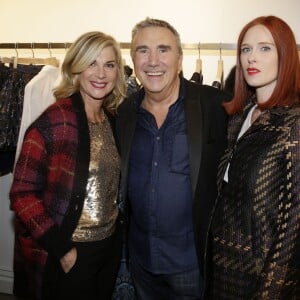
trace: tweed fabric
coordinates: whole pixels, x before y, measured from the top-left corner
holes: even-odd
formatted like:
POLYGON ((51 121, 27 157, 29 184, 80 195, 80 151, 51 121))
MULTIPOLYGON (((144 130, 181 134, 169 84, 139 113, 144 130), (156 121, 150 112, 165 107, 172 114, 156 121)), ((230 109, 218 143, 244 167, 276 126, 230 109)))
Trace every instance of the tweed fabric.
POLYGON ((211 260, 207 267, 208 273, 209 299, 300 299, 300 166, 300 107, 271 108, 263 113, 259 117, 238 141, 236 140, 244 119, 252 105, 248 105, 243 114, 236 115, 231 119, 229 127, 229 147, 224 156, 220 165, 218 177, 219 195, 212 219, 210 232, 211 260), (223 182, 224 174, 229 161, 228 183, 223 182))

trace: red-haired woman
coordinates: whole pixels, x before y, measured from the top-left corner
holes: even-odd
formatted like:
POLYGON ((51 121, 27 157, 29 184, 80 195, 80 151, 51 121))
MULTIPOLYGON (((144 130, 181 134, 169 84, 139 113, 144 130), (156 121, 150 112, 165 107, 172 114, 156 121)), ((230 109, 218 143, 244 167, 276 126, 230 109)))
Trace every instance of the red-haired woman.
POLYGON ((300 294, 300 136, 300 67, 296 41, 292 29, 281 19, 274 16, 263 16, 253 20, 243 28, 238 39, 236 73, 234 98, 224 106, 231 117, 229 125, 229 146, 220 164, 218 179, 219 194, 211 221, 209 250, 207 248, 207 290, 209 299, 296 299, 300 294))

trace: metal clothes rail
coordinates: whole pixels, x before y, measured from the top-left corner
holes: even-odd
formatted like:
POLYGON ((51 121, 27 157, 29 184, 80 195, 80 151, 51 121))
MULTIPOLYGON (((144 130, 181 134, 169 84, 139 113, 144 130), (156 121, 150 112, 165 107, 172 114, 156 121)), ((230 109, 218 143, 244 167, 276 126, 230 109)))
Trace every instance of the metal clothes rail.
MULTIPOLYGON (((72 43, 67 42, 63 43, 64 42, 24 42, 18 42, 14 43, 8 42, 10 43, 0 43, 0 49, 68 49, 72 43)), ((182 43, 182 48, 185 50, 236 50, 236 44, 230 43, 182 43)), ((119 42, 121 49, 130 49, 130 42, 119 42)))

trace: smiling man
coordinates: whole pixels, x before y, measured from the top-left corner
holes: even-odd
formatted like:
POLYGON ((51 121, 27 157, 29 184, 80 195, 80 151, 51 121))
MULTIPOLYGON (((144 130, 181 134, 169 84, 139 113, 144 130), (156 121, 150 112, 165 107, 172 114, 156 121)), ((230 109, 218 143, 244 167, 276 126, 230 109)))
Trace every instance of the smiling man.
POLYGON ((120 197, 125 206, 125 212, 128 216, 128 245, 130 261, 130 269, 138 299, 148 300, 167 299, 200 299, 203 291, 203 267, 205 243, 210 211, 216 197, 216 176, 219 159, 226 145, 226 115, 221 103, 229 97, 213 87, 197 85, 181 77, 183 53, 179 34, 170 24, 162 20, 147 18, 136 25, 132 32, 131 55, 134 65, 135 73, 142 85, 142 89, 125 101, 120 107, 117 120, 117 131, 121 154, 121 188, 120 197))

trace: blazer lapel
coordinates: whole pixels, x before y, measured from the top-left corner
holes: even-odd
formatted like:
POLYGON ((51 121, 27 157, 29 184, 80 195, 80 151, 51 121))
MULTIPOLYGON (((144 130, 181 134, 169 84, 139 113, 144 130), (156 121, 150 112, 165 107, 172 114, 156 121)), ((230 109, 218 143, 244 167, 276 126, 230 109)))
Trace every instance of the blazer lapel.
POLYGON ((202 135, 203 137, 202 111, 200 102, 198 98, 200 93, 194 93, 191 87, 186 84, 186 91, 185 108, 187 128, 187 134, 189 153, 189 161, 190 165, 192 190, 193 190, 193 197, 195 194, 199 172, 202 153, 202 135))
POLYGON ((124 115, 123 113, 123 122, 120 123, 120 137, 121 141, 120 144, 122 160, 121 161, 121 169, 124 175, 123 178, 123 183, 127 182, 127 178, 128 166, 130 152, 136 124, 137 116, 135 111, 131 106, 130 108, 132 109, 128 109, 124 115))

